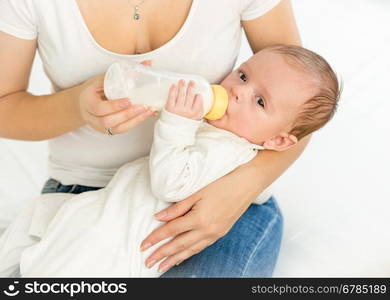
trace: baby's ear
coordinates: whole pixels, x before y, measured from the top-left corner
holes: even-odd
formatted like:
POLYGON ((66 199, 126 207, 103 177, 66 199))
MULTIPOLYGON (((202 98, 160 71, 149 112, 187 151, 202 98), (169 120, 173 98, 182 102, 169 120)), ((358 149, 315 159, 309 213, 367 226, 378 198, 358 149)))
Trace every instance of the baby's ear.
POLYGON ((283 151, 288 149, 295 145, 298 141, 298 139, 294 135, 287 133, 282 133, 276 136, 275 136, 264 142, 263 146, 265 149, 279 151, 283 151))

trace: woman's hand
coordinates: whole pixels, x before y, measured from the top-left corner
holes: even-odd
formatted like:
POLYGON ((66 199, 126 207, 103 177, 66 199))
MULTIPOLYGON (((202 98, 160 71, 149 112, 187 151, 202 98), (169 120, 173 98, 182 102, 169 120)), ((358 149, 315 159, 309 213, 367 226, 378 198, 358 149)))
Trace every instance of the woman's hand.
POLYGON ((215 181, 196 193, 181 201, 156 214, 156 218, 161 221, 168 222, 155 230, 141 243, 141 252, 147 249, 151 246, 167 238, 175 236, 174 238, 154 251, 148 258, 145 263, 147 267, 151 267, 157 262, 166 258, 159 266, 159 271, 164 272, 173 266, 178 264, 212 244, 227 233, 237 220, 246 210, 250 204, 256 197, 258 193, 258 182, 249 179, 253 172, 252 168, 247 168, 245 164, 229 174, 215 181))
MULTIPOLYGON (((96 76, 86 81, 81 85, 79 97, 79 102, 80 114, 85 123, 89 125, 96 130, 106 134, 107 128, 111 128, 112 134, 117 134, 125 132, 137 126, 151 116, 156 114, 153 109, 144 105, 132 105, 130 99, 124 98, 106 101, 103 88, 104 78, 104 73, 96 76)), ((150 65, 150 61, 145 61, 141 63, 145 65, 150 65)))

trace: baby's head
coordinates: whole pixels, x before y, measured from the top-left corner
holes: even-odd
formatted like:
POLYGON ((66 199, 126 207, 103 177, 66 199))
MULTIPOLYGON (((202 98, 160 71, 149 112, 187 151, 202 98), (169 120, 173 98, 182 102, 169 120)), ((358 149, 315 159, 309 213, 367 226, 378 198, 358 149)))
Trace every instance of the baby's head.
POLYGON ((332 117, 336 108, 340 92, 337 77, 327 62, 320 56, 309 50, 296 46, 276 45, 264 49, 254 55, 224 79, 220 84, 228 91, 229 99, 229 104, 225 115, 220 120, 208 121, 213 126, 230 131, 256 144, 261 145, 266 149, 281 151, 289 148, 297 143, 300 139, 325 125, 332 117))

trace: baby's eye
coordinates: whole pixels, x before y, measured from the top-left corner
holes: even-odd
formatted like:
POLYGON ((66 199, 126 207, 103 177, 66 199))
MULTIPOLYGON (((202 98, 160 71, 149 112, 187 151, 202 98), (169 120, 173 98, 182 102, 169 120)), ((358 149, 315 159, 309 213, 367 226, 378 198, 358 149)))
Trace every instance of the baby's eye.
POLYGON ((265 102, 263 98, 261 97, 257 97, 256 99, 258 104, 264 108, 265 106, 265 102))
POLYGON ((245 83, 247 80, 246 75, 241 71, 240 70, 239 75, 240 79, 244 81, 245 83))

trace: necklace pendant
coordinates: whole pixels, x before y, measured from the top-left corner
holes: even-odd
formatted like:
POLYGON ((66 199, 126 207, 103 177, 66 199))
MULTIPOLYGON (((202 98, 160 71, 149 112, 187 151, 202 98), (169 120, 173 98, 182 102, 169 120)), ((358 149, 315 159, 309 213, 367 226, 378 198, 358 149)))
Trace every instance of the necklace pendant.
POLYGON ((134 8, 134 12, 133 19, 135 20, 139 20, 140 18, 140 14, 138 12, 139 7, 137 4, 134 8))

